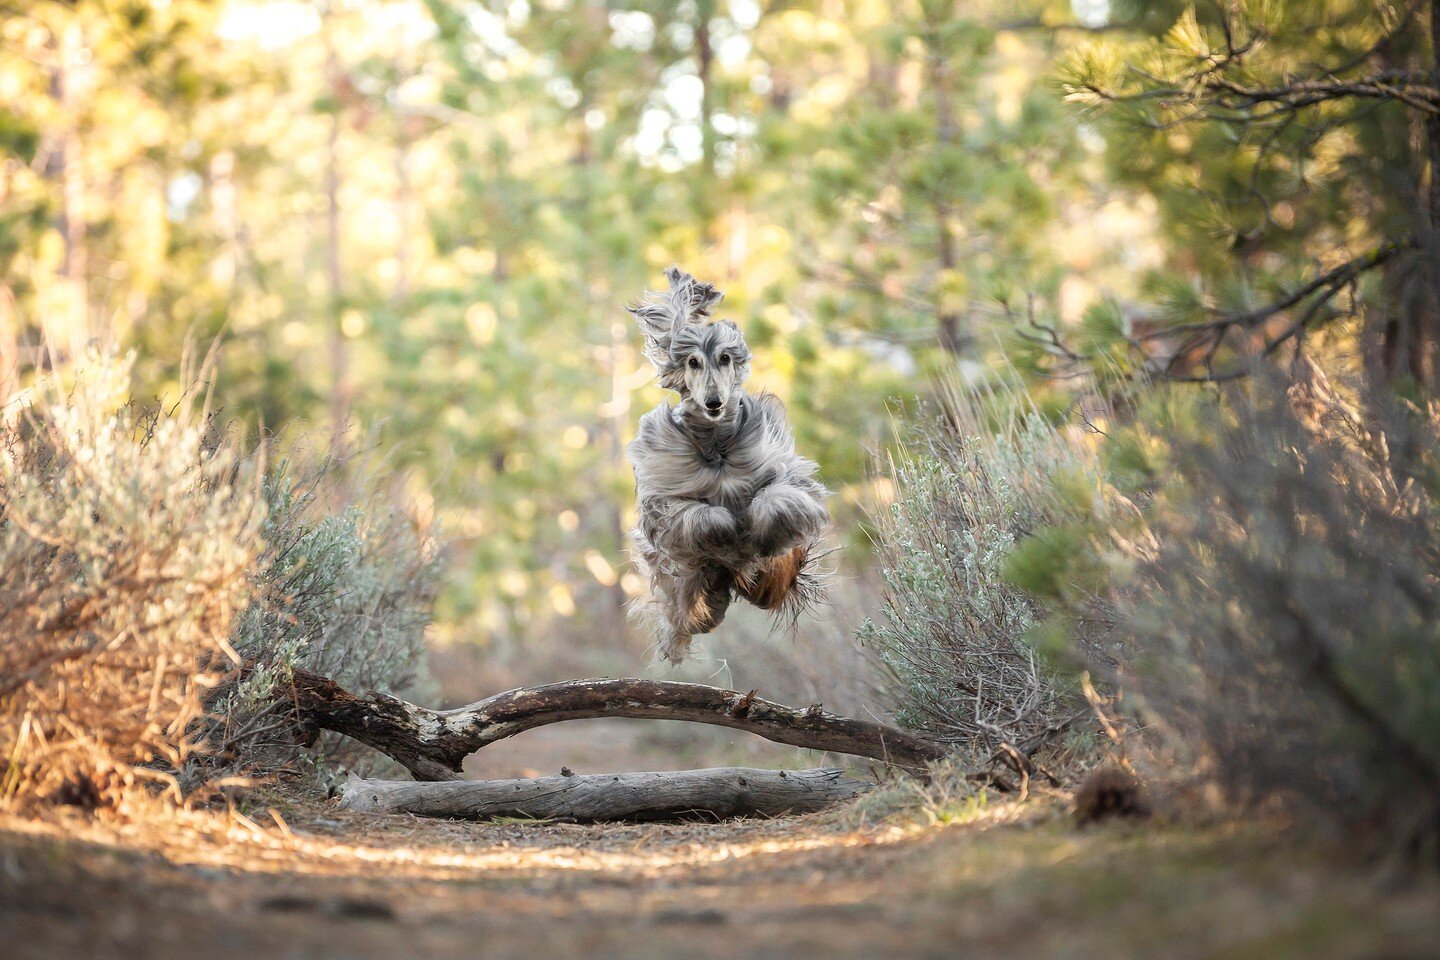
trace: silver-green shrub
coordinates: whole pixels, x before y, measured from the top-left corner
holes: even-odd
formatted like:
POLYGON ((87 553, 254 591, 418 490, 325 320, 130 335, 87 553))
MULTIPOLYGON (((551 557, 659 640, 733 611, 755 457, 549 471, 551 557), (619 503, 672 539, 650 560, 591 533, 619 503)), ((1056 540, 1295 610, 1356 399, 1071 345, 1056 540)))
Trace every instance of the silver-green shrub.
POLYGON ((289 462, 281 462, 265 479, 264 494, 269 510, 264 530, 266 550, 255 570, 254 599, 237 621, 230 641, 246 664, 245 674, 212 702, 223 757, 250 773, 297 767, 309 769, 318 759, 353 766, 367 755, 362 747, 337 737, 323 737, 317 750, 301 750, 295 743, 283 689, 295 668, 321 674, 357 691, 375 690, 411 699, 428 691, 424 631, 430 620, 438 582, 440 550, 434 533, 379 495, 335 510, 328 506, 338 499, 329 469, 323 466, 294 473, 289 462))
POLYGON ((1090 473, 1091 461, 1080 447, 1032 409, 1011 405, 1017 412, 992 415, 999 405, 993 397, 958 393, 948 398, 941 415, 919 425, 910 444, 887 465, 894 500, 875 513, 876 541, 883 564, 884 592, 881 614, 862 629, 862 639, 877 651, 893 675, 899 721, 967 751, 992 751, 1001 741, 1022 744, 1076 712, 1074 693, 1054 672, 1047 669, 1025 638, 1038 617, 1032 598, 1006 580, 1005 565, 1018 540, 1055 518, 1048 489, 1061 473, 1090 473))
POLYGON ((1139 567, 1118 608, 1117 633, 1128 680, 1151 730, 1192 769, 1204 770, 1235 799, 1283 796, 1345 821, 1421 844, 1440 836, 1440 405, 1417 406, 1379 397, 1363 414, 1350 406, 1314 366, 1296 365, 1302 374, 1289 384, 1267 375, 1225 405, 1215 405, 1171 453, 1166 507, 1155 520, 1160 548, 1139 567))

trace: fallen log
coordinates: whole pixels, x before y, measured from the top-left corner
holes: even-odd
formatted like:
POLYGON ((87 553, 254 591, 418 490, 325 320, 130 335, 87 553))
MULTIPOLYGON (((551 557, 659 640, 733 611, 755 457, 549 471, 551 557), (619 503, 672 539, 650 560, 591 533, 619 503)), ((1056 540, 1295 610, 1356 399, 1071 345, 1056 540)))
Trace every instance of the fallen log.
POLYGON ((780 771, 744 768, 715 768, 702 770, 588 775, 564 775, 515 780, 423 782, 354 779, 340 789, 341 807, 370 814, 404 812, 423 816, 468 819, 518 818, 585 822, 670 820, 691 817, 781 816, 785 814, 811 812, 855 796, 869 788, 867 782, 845 778, 839 769, 780 771))
POLYGON ((819 704, 796 709, 736 691, 683 682, 634 679, 594 679, 569 681, 507 691, 455 710, 434 711, 382 694, 356 695, 327 678, 296 669, 287 694, 293 701, 297 723, 312 738, 321 729, 345 734, 397 760, 419 781, 457 780, 464 758, 489 744, 539 726, 569 720, 608 717, 679 720, 731 727, 798 747, 865 757, 917 772, 948 753, 942 745, 885 725, 823 712, 819 704))

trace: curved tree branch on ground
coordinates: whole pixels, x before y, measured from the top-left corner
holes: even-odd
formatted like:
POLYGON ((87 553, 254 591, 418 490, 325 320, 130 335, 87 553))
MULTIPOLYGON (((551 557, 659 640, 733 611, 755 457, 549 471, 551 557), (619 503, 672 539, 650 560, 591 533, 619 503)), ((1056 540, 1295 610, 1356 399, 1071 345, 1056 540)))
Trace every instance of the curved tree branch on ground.
POLYGON ((567 720, 609 717, 680 720, 730 727, 799 747, 866 757, 916 772, 949 754, 944 746, 885 725, 842 717, 823 711, 818 704, 799 710, 739 692, 690 683, 634 679, 593 679, 569 681, 507 691, 455 710, 435 711, 381 694, 356 695, 327 678, 296 669, 284 695, 293 702, 297 722, 310 737, 322 729, 345 734, 397 760, 419 781, 457 780, 464 758, 489 744, 539 726, 567 720))

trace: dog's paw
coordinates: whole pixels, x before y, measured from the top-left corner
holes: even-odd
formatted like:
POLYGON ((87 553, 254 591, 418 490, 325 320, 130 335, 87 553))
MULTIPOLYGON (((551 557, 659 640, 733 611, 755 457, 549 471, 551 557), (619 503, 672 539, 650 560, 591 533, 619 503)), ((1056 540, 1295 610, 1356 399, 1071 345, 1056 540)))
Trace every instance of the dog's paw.
POLYGON ((683 663, 688 658, 692 639, 690 635, 671 631, 667 631, 661 639, 658 652, 661 660, 676 665, 683 663))
POLYGON ((693 529, 696 542, 705 549, 720 550, 732 547, 739 541, 740 535, 739 524, 734 514, 724 507, 709 505, 696 512, 693 529))
POLYGON ((756 552, 763 557, 779 556, 819 532, 828 520, 828 514, 823 506, 803 491, 788 485, 777 485, 764 489, 750 505, 747 515, 751 543, 756 552))

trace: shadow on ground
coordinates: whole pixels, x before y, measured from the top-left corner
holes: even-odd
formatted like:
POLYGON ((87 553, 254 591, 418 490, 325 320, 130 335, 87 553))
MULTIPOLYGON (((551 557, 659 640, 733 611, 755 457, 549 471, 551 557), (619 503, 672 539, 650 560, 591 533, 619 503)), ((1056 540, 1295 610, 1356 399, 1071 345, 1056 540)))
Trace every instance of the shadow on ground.
POLYGON ((0 923, 9 957, 501 957, 1165 957, 1432 957, 1440 922, 1440 892, 1434 883, 1387 884, 1362 868, 1341 866, 1297 836, 1250 823, 1198 828, 1117 825, 1077 832, 1053 801, 996 805, 966 824, 860 825, 854 810, 761 822, 665 825, 469 824, 352 815, 309 804, 240 817, 192 812, 168 827, 140 822, 105 825, 62 814, 45 822, 9 821, 0 824, 0 923))

